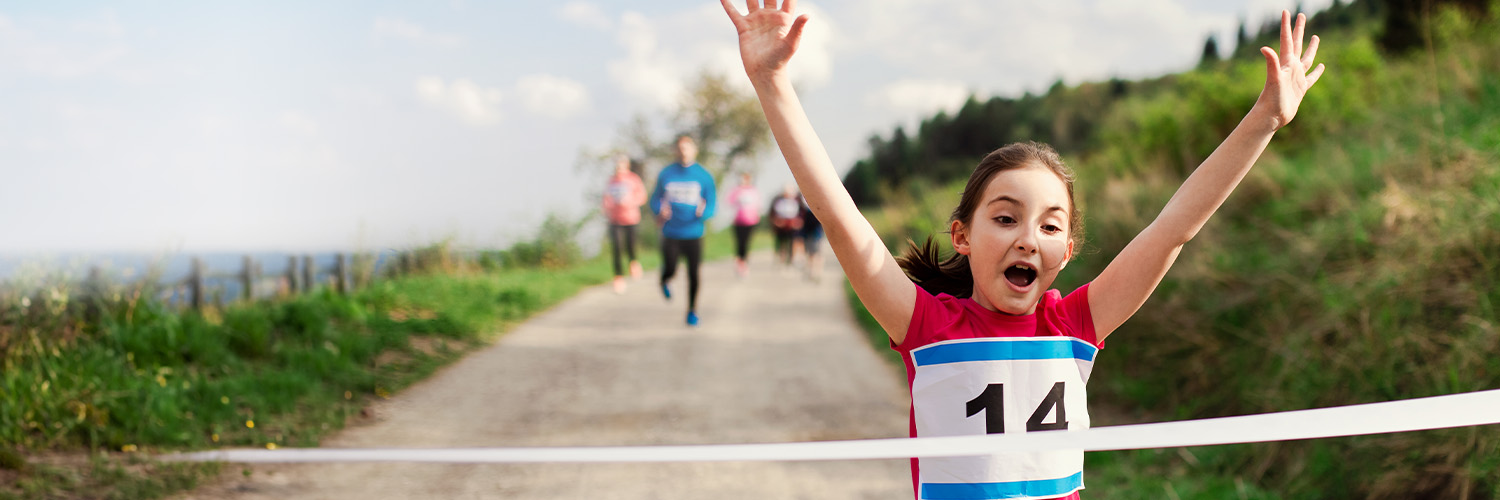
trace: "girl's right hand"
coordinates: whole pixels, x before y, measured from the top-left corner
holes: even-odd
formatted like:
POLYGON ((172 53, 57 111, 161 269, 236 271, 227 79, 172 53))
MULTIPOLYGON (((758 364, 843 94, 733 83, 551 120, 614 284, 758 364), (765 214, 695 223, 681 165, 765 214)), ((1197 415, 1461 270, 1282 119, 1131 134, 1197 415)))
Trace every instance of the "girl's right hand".
POLYGON ((782 75, 789 60, 795 52, 801 40, 804 27, 809 19, 807 13, 797 17, 794 13, 796 0, 784 0, 780 8, 776 6, 778 0, 747 0, 748 14, 742 15, 730 4, 730 0, 721 0, 722 5, 737 29, 740 51, 747 74, 755 84, 782 75))

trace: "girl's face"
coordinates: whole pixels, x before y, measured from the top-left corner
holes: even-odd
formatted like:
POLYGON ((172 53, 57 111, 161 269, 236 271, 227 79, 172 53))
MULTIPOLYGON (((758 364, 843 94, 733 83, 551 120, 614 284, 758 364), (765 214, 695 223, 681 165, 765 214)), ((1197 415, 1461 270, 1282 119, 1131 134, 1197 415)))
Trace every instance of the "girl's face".
POLYGON ((951 235, 955 251, 968 256, 974 282, 973 299, 985 308, 1013 315, 1031 314, 1042 295, 1051 285, 1072 255, 1069 199, 1064 181, 1045 166, 1032 165, 997 173, 990 179, 968 224, 957 221, 952 222, 951 235))

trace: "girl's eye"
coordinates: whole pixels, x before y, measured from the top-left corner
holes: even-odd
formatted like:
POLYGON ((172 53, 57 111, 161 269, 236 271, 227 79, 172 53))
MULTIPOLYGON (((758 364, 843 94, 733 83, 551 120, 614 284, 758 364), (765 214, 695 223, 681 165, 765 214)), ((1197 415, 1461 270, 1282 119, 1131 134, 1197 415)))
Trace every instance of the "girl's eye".
POLYGON ((1042 229, 1048 233, 1056 233, 1061 231, 1061 228, 1055 225, 1048 224, 1042 226, 1042 229))
POLYGON ((1014 219, 1008 216, 997 216, 994 220, 999 223, 1003 225, 1007 225, 1015 223, 1014 219))

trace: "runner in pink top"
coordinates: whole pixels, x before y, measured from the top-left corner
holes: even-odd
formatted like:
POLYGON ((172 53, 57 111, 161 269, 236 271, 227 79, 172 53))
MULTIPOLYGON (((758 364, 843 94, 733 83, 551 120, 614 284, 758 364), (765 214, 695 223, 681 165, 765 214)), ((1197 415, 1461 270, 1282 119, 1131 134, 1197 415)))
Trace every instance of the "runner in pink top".
MULTIPOLYGON (((729 0, 720 1, 736 29, 742 61, 777 143, 810 208, 825 226, 828 239, 853 290, 905 359, 912 399, 911 430, 912 436, 951 436, 1066 431, 1089 428, 1085 391, 1096 353, 1107 338, 1143 305, 1183 249, 1248 173, 1275 133, 1293 119, 1307 90, 1322 76, 1325 67, 1312 65, 1319 41, 1315 35, 1304 51, 1305 16, 1282 13, 1280 52, 1263 46, 1268 71, 1263 91, 1244 119, 1209 157, 1192 172, 1154 220, 1123 248, 1092 282, 1065 296, 1049 287, 1074 256, 1082 235, 1082 216, 1074 202, 1074 175, 1051 147, 1027 141, 1005 145, 980 159, 949 219, 948 237, 954 255, 942 257, 933 238, 895 259, 850 197, 798 98, 787 70, 810 19, 795 12, 795 0, 751 0, 742 16, 729 0)), ((997 452, 987 456, 919 458, 912 463, 914 494, 921 499, 965 500, 1078 498, 1083 486, 1083 453, 1080 449, 1036 452, 997 452)))
POLYGON ((616 157, 616 167, 614 175, 609 179, 603 197, 603 210, 609 222, 609 234, 612 247, 614 274, 613 288, 618 293, 622 293, 626 287, 621 259, 622 245, 628 254, 630 274, 635 278, 640 278, 642 274, 641 266, 636 257, 635 244, 636 227, 641 219, 641 207, 646 203, 647 199, 643 184, 638 175, 631 171, 631 159, 623 154, 616 157))
POLYGON ((747 254, 753 230, 760 220, 761 196, 753 183, 752 176, 748 173, 741 173, 741 183, 729 195, 730 207, 735 213, 733 224, 735 240, 737 273, 742 277, 746 276, 748 272, 747 254))

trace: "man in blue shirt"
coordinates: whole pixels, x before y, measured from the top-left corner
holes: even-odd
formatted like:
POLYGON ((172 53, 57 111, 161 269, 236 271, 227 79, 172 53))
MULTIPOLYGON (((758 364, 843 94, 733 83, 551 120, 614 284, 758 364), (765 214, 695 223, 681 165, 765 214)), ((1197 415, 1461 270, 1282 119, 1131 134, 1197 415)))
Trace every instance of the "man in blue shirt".
POLYGON ((714 179, 702 166, 694 162, 698 151, 694 139, 682 134, 676 141, 676 163, 667 166, 659 173, 649 201, 650 207, 662 223, 662 264, 661 285, 664 296, 670 300, 671 293, 668 283, 675 274, 679 255, 686 258, 689 285, 687 325, 696 325, 698 321, 695 308, 699 284, 699 269, 702 258, 702 240, 705 229, 704 222, 713 216, 716 204, 716 191, 714 179))

